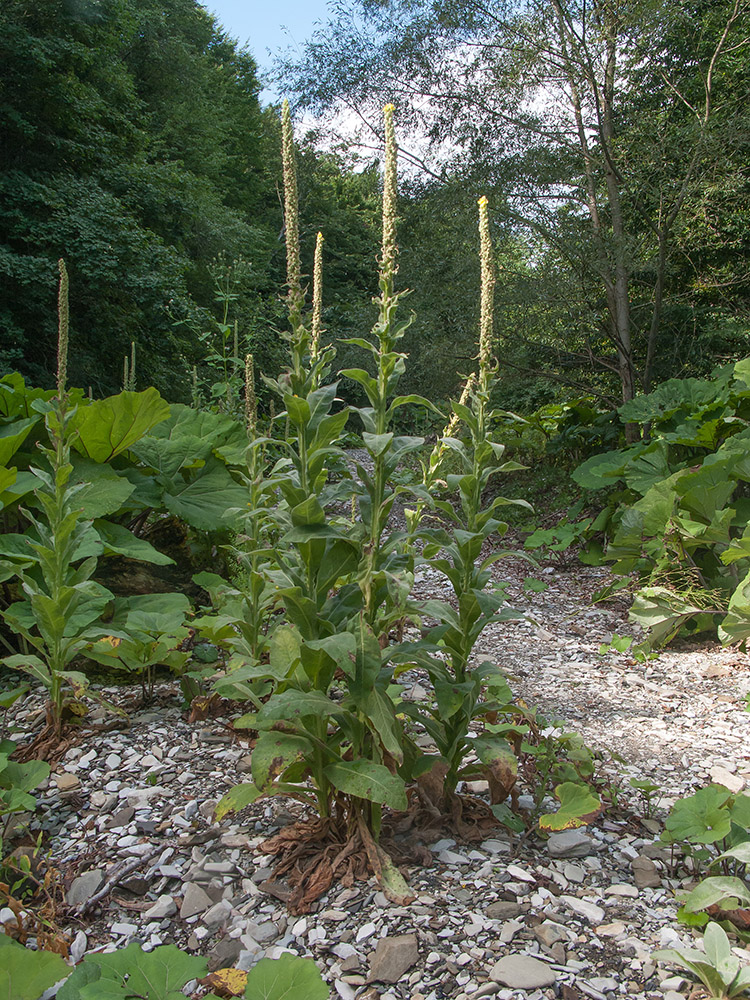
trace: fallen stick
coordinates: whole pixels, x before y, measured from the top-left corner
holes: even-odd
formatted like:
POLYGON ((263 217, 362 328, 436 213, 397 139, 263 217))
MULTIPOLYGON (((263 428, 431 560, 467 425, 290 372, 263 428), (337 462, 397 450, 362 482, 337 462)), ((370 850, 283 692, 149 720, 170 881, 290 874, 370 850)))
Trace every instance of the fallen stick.
POLYGON ((88 899, 79 905, 76 910, 77 915, 81 915, 107 895, 122 878, 136 870, 162 850, 165 845, 158 845, 145 855, 120 864, 106 881, 103 887, 88 899))

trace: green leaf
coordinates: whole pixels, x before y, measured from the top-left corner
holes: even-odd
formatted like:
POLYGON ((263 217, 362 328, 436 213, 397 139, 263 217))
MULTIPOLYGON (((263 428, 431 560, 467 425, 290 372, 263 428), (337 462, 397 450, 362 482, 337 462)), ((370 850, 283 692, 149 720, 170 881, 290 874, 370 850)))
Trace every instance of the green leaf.
POLYGON ((82 516, 86 519, 104 518, 119 511, 135 491, 135 484, 119 474, 107 464, 102 464, 81 456, 71 456, 73 470, 69 481, 71 485, 82 483, 86 484, 75 496, 74 506, 82 511, 82 516))
POLYGON ((575 828, 589 823, 602 812, 603 806, 598 795, 590 789, 588 785, 572 782, 565 782, 555 787, 555 796, 560 803, 560 808, 555 814, 542 814, 539 819, 539 828, 544 831, 549 832, 575 828))
POLYGON ((246 1000, 328 1000, 329 991, 314 961, 309 958, 302 958, 288 954, 283 954, 276 960, 263 958, 248 973, 245 996, 246 1000))
POLYGON ((97 462, 106 462, 129 448, 157 424, 171 416, 169 405, 154 388, 150 387, 142 392, 132 392, 126 391, 102 400, 95 400, 90 405, 77 409, 73 422, 78 434, 75 446, 81 453, 97 462))
POLYGON ((130 1000, 134 998, 146 998, 150 1000, 179 1000, 183 995, 181 989, 189 980, 204 976, 208 970, 205 959, 188 955, 172 945, 161 946, 147 953, 135 942, 122 949, 107 954, 89 953, 65 985, 65 993, 59 993, 60 1000, 130 1000), (87 966, 96 966, 100 973, 99 978, 93 979, 87 966))
POLYGON ((384 453, 391 444, 394 436, 392 432, 380 434, 374 434, 363 431, 362 436, 365 446, 372 455, 376 457, 384 453))
POLYGON ((704 946, 707 958, 721 976, 724 982, 728 984, 733 980, 739 970, 739 959, 732 954, 730 943, 725 932, 718 923, 712 922, 707 925, 704 934, 704 946))
POLYGON ((665 823, 666 830, 672 839, 678 841, 686 841, 696 844, 712 844, 721 840, 729 834, 731 827, 730 811, 727 806, 732 795, 726 787, 716 784, 712 784, 674 803, 665 823))
POLYGON ((324 774, 334 787, 347 794, 381 804, 385 804, 395 810, 406 810, 407 802, 403 780, 397 775, 392 774, 384 765, 365 760, 356 761, 340 761, 325 767, 324 774))
POLYGON ((174 564, 174 560, 160 552, 146 540, 137 537, 123 525, 101 519, 94 521, 94 527, 103 543, 105 555, 117 554, 133 559, 157 565, 163 565, 174 564))
MULTIPOLYGON (((39 421, 39 415, 25 419, 13 421, 12 423, 0 426, 0 466, 7 466, 15 452, 20 448, 30 431, 39 421)), ((12 484, 6 483, 0 491, 7 489, 12 484)))
POLYGON ((5 934, 0 933, 0 1000, 37 1000, 49 988, 69 974, 69 968, 60 956, 46 951, 34 951, 25 948, 5 934))
POLYGON ((310 755, 312 751, 312 744, 304 737, 274 732, 263 732, 260 736, 252 752, 251 763, 253 781, 259 789, 265 790, 277 780, 290 765, 300 759, 310 755))
POLYGON ((238 812, 262 797, 266 793, 251 783, 242 783, 235 786, 220 799, 215 810, 215 817, 218 822, 230 812, 238 812))
POLYGON ((265 723, 282 720, 295 723, 307 717, 326 718, 341 711, 340 706, 318 691, 302 691, 290 689, 273 695, 260 710, 258 714, 259 723, 265 723))
POLYGON ((214 531, 231 526, 230 522, 224 515, 227 510, 233 508, 247 508, 248 500, 248 491, 234 481, 224 465, 212 457, 195 477, 186 483, 178 481, 169 485, 165 490, 163 497, 164 504, 168 510, 199 530, 214 531))
POLYGON ((708 877, 700 882, 682 901, 687 912, 698 912, 716 904, 720 905, 725 909, 737 908, 738 903, 745 905, 750 904, 750 892, 745 882, 737 877, 708 877))
POLYGON ((6 691, 0 692, 0 709, 8 709, 18 700, 28 692, 30 688, 28 684, 23 684, 6 691))

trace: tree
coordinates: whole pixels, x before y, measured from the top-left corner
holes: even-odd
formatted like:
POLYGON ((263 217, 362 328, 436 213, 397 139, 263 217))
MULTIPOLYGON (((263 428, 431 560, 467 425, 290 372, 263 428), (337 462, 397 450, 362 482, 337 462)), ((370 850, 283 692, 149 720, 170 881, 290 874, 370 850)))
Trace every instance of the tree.
POLYGON ((219 252, 253 261, 253 292, 267 300, 281 272, 278 258, 280 216, 273 176, 275 129, 272 112, 261 111, 255 62, 222 33, 212 16, 194 0, 47 0, 43 3, 5 0, 0 15, 0 370, 18 368, 36 383, 51 384, 54 362, 56 260, 65 256, 71 272, 72 380, 103 393, 118 388, 121 378, 121 360, 133 340, 138 346, 139 380, 153 382, 172 398, 189 396, 188 368, 202 358, 195 329, 207 326, 214 301, 210 265, 219 252))
POLYGON ((578 332, 590 349, 604 331, 614 356, 587 350, 592 360, 616 373, 623 401, 651 384, 677 227, 686 207, 714 168, 747 103, 747 75, 740 72, 749 34, 747 0, 725 0, 709 6, 693 0, 530 0, 520 5, 488 0, 348 0, 335 23, 309 43, 303 63, 285 68, 285 80, 313 110, 352 108, 365 122, 384 98, 397 101, 405 125, 412 128, 421 152, 407 157, 440 178, 468 172, 501 190, 508 200, 518 233, 536 234, 577 272, 596 276, 586 299, 601 303, 586 315, 598 325, 578 332))

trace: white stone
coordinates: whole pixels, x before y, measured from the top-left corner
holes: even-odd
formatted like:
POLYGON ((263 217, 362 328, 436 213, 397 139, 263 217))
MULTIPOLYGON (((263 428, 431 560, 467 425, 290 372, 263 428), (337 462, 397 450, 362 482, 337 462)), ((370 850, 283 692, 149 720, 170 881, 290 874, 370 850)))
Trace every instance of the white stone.
POLYGON ((575 913, 590 922, 596 924, 601 924, 605 916, 605 912, 603 908, 593 903, 574 896, 563 894, 559 898, 563 902, 575 913))

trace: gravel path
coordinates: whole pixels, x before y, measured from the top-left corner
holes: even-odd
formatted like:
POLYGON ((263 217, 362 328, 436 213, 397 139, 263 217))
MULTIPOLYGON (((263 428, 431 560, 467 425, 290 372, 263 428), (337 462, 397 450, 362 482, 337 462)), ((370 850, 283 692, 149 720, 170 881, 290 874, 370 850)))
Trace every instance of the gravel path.
MULTIPOLYGON (((395 1000, 456 1000, 492 996, 507 1000, 561 998, 676 1000, 690 992, 678 975, 654 966, 651 950, 689 937, 676 923, 673 890, 681 884, 657 838, 661 823, 628 815, 543 841, 530 837, 515 851, 502 831, 477 846, 445 840, 430 845, 433 862, 410 870, 409 881, 417 899, 408 906, 391 905, 373 883, 333 888, 311 915, 295 917, 260 887, 270 873, 272 859, 259 853, 259 843, 294 816, 283 802, 262 803, 217 825, 210 821, 216 800, 248 770, 248 747, 237 743, 221 719, 188 724, 173 686, 160 686, 154 707, 132 712, 129 730, 95 734, 70 749, 39 796, 40 808, 31 829, 40 825, 48 837, 51 864, 61 872, 69 906, 59 919, 74 940, 75 957, 90 949, 138 940, 148 948, 170 941, 209 957, 211 969, 237 964, 247 969, 263 955, 278 956, 283 949, 314 956, 332 987, 332 997, 395 1000)), ((677 648, 644 665, 617 654, 598 655, 599 645, 615 632, 629 634, 624 608, 590 607, 590 594, 602 584, 605 570, 581 568, 535 572, 550 585, 546 593, 525 595, 522 585, 528 569, 511 559, 496 569, 509 583, 509 598, 526 618, 489 629, 478 653, 496 659, 507 671, 514 694, 564 720, 596 749, 625 759, 602 764, 611 780, 622 786, 621 801, 639 807, 626 778, 651 778, 663 791, 657 819, 676 796, 713 779, 739 790, 750 784, 750 714, 742 710, 750 684, 748 657, 710 643, 677 648)), ((429 570, 419 573, 414 589, 418 596, 446 596, 440 579, 429 570)), ((16 709, 13 719, 22 730, 35 727, 39 702, 33 698, 16 709)), ((105 689, 104 696, 123 701, 123 689, 105 689)), ((6 908, 0 918, 11 929, 14 915, 6 908)))

